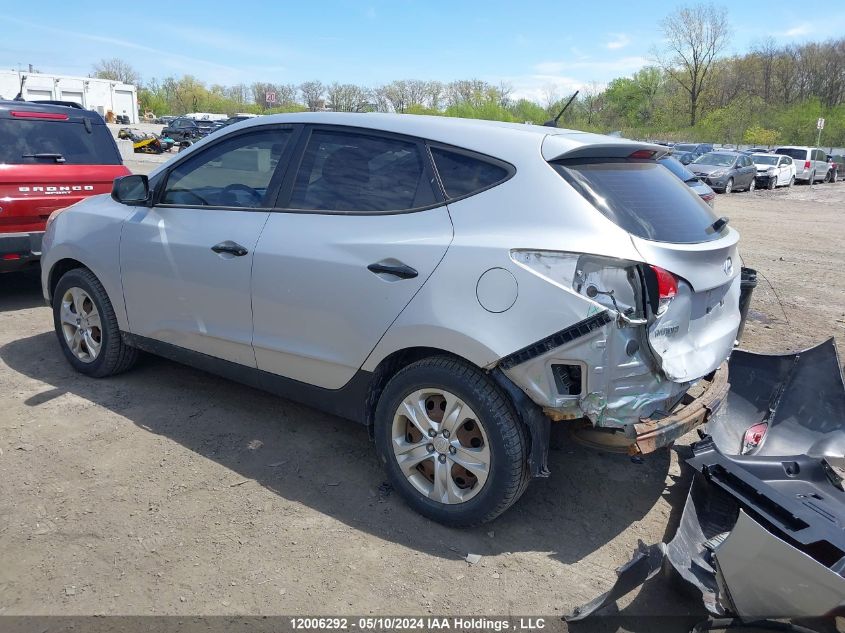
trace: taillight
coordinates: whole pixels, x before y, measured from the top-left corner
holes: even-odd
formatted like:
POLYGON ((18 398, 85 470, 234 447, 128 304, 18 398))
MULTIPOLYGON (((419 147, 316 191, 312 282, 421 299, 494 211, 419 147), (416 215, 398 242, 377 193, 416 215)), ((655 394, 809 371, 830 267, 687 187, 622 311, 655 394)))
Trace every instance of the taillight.
POLYGON ((6 253, 8 254, 3 254, 1 259, 5 261, 12 261, 21 259, 21 258, 20 254, 12 253, 6 253))
POLYGON ((27 111, 11 111, 11 115, 16 118, 35 119, 62 120, 68 120, 68 115, 60 113, 39 112, 27 111))
POLYGON ((768 422, 760 422, 748 428, 745 433, 743 439, 743 443, 741 449, 741 454, 747 454, 759 447, 765 437, 768 427, 768 422))
POLYGON ((708 193, 710 194, 705 194, 701 195, 702 200, 708 202, 714 199, 715 197, 715 193, 708 193))
POLYGON ((676 295, 678 290, 677 279, 672 273, 654 265, 650 266, 657 278, 658 294, 660 299, 671 299, 676 295))
POLYGON ((807 160, 804 164, 804 168, 805 170, 810 169, 811 165, 811 161, 807 160))

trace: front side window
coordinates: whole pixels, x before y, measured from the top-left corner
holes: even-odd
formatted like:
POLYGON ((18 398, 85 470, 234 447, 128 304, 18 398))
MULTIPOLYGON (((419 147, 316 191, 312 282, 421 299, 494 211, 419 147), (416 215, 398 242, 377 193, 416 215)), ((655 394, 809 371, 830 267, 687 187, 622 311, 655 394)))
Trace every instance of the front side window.
POLYGON ((289 207, 295 209, 322 211, 372 212, 395 212, 428 206, 436 202, 419 144, 413 141, 334 130, 314 130, 309 139, 294 184, 289 207))
POLYGON ((162 204, 194 206, 221 206, 226 207, 263 208, 271 206, 273 201, 267 199, 270 182, 278 164, 288 147, 292 129, 269 129, 234 136, 202 150, 178 165, 170 172, 161 200, 162 204))
POLYGON ((503 166, 481 156, 462 152, 458 152, 432 146, 431 151, 435 165, 448 198, 453 199, 476 193, 500 183, 509 177, 510 171, 503 166))

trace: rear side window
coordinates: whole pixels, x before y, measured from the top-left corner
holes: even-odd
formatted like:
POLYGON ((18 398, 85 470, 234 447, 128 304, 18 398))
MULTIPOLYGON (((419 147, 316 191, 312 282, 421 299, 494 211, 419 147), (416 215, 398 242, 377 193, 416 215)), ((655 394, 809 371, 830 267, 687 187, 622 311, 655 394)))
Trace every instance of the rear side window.
POLYGON ((122 162, 113 138, 105 125, 91 125, 87 128, 82 122, 66 121, 7 119, 2 118, 0 122, 0 163, 9 164, 54 164, 58 163, 88 165, 116 165, 122 162))
POLYGON ((436 202, 428 174, 425 168, 420 144, 409 140, 330 130, 314 130, 309 138, 294 185, 289 207, 295 209, 322 211, 375 212, 395 212, 428 206, 436 202))
POLYGON ((792 148, 779 148, 774 152, 778 154, 790 156, 792 158, 798 160, 806 160, 808 154, 807 150, 792 148))
POLYGON ((649 240, 679 243, 698 243, 719 239, 723 233, 716 233, 710 228, 717 218, 709 206, 687 186, 668 170, 656 162, 643 162, 602 160, 598 161, 560 161, 551 164, 557 172, 599 211, 616 224, 633 235, 649 240))
POLYGON ((511 171, 502 165, 478 155, 452 151, 432 146, 431 151, 435 165, 448 198, 453 199, 476 193, 503 182, 511 175, 511 171))

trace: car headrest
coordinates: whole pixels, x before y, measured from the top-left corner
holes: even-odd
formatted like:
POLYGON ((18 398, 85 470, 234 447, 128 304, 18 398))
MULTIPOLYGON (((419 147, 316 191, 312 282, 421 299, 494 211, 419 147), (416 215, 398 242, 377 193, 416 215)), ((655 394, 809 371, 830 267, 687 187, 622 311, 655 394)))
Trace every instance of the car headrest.
POLYGON ((365 153, 356 148, 341 148, 334 152, 325 159, 322 169, 322 178, 330 185, 334 187, 354 187, 368 184, 370 179, 369 162, 365 153))

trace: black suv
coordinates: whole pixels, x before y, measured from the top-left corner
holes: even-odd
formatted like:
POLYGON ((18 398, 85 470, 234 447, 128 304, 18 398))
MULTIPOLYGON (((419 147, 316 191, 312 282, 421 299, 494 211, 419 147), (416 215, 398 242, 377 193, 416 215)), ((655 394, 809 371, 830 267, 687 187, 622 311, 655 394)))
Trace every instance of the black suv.
POLYGON ((171 122, 164 128, 162 129, 161 136, 170 138, 178 143, 184 141, 195 141, 209 134, 214 128, 213 122, 203 121, 198 121, 185 117, 179 117, 171 122))

